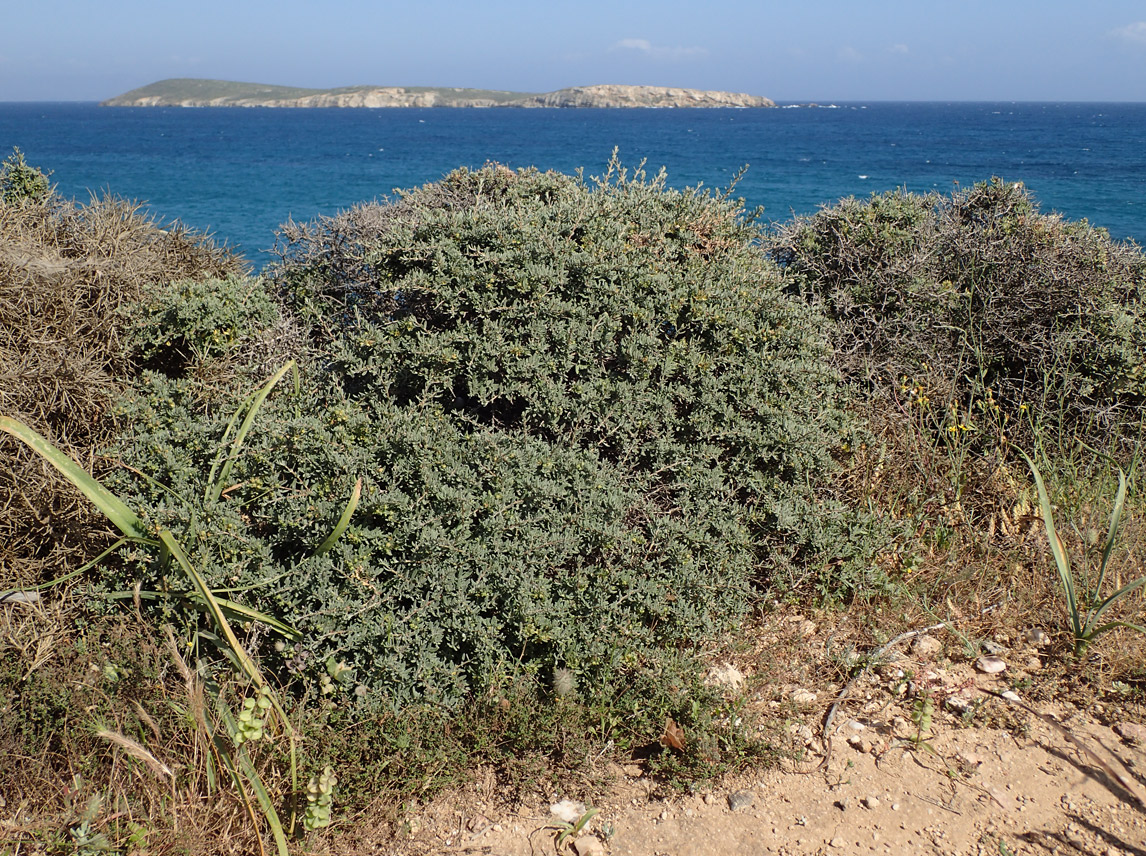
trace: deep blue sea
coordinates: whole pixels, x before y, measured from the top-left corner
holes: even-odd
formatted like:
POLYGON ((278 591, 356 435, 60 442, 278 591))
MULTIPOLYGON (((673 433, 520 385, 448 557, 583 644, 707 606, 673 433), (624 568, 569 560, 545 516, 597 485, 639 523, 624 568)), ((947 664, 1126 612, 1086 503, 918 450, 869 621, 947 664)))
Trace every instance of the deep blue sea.
POLYGON ((848 195, 863 196, 896 188, 944 192, 995 176, 1025 183, 1044 209, 1107 228, 1114 237, 1146 244, 1146 104, 1050 103, 874 103, 764 110, 265 109, 101 108, 92 103, 0 103, 0 159, 18 145, 31 163, 48 171, 61 193, 83 200, 102 191, 145 202, 159 221, 177 220, 234 245, 258 267, 270 261, 276 227, 288 218, 307 220, 437 179, 458 166, 480 167, 486 161, 595 175, 603 172, 615 146, 627 167, 644 160, 650 174, 665 167, 670 186, 723 189, 742 167, 749 167, 734 191, 751 207, 764 206, 764 220, 782 221, 848 195))

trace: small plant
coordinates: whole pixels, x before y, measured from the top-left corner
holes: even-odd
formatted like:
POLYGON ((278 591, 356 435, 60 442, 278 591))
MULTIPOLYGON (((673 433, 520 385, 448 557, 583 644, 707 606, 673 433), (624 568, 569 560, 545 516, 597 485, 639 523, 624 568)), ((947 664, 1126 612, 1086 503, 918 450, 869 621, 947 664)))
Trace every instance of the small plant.
POLYGON ((236 747, 241 746, 246 742, 259 740, 263 735, 266 724, 267 713, 274 704, 269 690, 266 686, 260 688, 256 696, 245 698, 242 704, 242 708, 237 718, 237 727, 232 737, 236 747))
POLYGON ((921 689, 912 706, 910 717, 916 729, 916 733, 911 739, 912 744, 917 748, 925 748, 933 751, 928 742, 932 735, 932 721, 934 713, 934 701, 931 691, 921 689))
POLYGON ((307 806, 303 820, 304 827, 310 831, 329 826, 331 822, 331 814, 333 802, 333 791, 338 781, 332 767, 328 765, 320 776, 311 778, 307 787, 307 806))
POLYGON ((1057 530, 1050 501, 1041 473, 1031 458, 1019 451, 1032 472, 1036 485, 1042 514, 1050 547, 1055 560, 1066 599, 1076 656, 1081 656, 1095 637, 1115 628, 1124 627, 1146 634, 1145 626, 1119 620, 1099 623, 1107 610, 1123 597, 1146 585, 1146 575, 1123 586, 1103 600, 1101 596, 1102 587, 1110 558, 1121 527, 1127 492, 1127 477, 1122 468, 1118 470, 1119 486, 1115 499, 1107 535, 1103 544, 1098 577, 1094 587, 1080 597, 1077 590, 1070 557, 1057 530))
POLYGON ((556 831, 555 844, 558 849, 570 838, 576 838, 589 824, 599 812, 598 808, 589 807, 574 821, 562 821, 550 827, 556 831))
POLYGON ((40 170, 27 164, 20 149, 15 147, 12 154, 0 165, 0 200, 7 205, 17 205, 42 201, 50 195, 51 187, 47 176, 40 170))

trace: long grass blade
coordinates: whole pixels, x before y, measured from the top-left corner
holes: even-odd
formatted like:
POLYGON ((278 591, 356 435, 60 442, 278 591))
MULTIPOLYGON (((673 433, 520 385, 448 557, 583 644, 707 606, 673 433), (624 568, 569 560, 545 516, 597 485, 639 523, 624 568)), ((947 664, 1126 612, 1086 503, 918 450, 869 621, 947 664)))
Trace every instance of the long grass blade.
MULTIPOLYGON (((1094 625, 1105 611, 1122 597, 1146 585, 1146 575, 1132 582, 1127 584, 1116 591, 1109 596, 1092 611, 1088 620, 1088 625, 1094 625)), ((1101 631, 1091 631, 1095 635, 1101 631)))
POLYGON ((316 550, 315 555, 321 555, 330 550, 335 544, 347 528, 360 500, 362 487, 362 478, 358 477, 349 500, 339 520, 331 533, 316 550))
POLYGON ((262 687, 266 682, 254 662, 246 652, 233 631, 218 601, 203 578, 188 560, 177 540, 169 530, 164 529, 159 532, 160 541, 188 576, 223 637, 236 658, 242 670, 258 687, 262 687))
POLYGON ((213 470, 209 482, 207 500, 216 501, 220 498, 224 485, 227 481, 234 463, 237 459, 243 443, 253 424, 255 417, 267 397, 284 375, 292 369, 297 370, 294 360, 288 360, 253 397, 242 423, 235 435, 226 458, 216 477, 213 470))
MULTIPOLYGON (((212 592, 229 621, 248 621, 262 624, 290 640, 296 640, 301 637, 300 631, 273 616, 239 603, 220 597, 217 592, 212 592)), ((138 595, 142 600, 154 601, 189 596, 191 592, 165 592, 146 590, 141 590, 137 593, 133 590, 108 593, 106 597, 111 600, 127 600, 138 595)), ((210 613, 206 605, 198 600, 194 600, 193 605, 210 613)))
POLYGON ((255 794, 265 819, 273 834, 279 856, 289 856, 289 850, 283 826, 272 801, 257 771, 251 762, 247 753, 241 747, 238 752, 238 757, 240 768, 255 794))
POLYGON ((1110 557, 1113 551, 1115 541, 1120 530, 1122 516, 1126 500, 1127 488, 1127 480, 1125 474, 1120 467, 1118 471, 1119 479, 1119 486, 1111 516, 1108 534, 1103 547, 1099 576, 1094 589, 1096 601, 1101 590, 1110 557))
POLYGON ((0 416, 0 430, 23 442, 60 472, 94 504, 125 537, 145 539, 148 534, 142 521, 130 507, 40 434, 21 422, 10 417, 0 416))

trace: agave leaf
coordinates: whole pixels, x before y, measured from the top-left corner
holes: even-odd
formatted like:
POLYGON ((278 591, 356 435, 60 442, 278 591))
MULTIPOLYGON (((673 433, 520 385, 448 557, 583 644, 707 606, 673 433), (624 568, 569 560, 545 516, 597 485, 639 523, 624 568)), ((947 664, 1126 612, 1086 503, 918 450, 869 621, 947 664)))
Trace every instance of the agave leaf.
MULTIPOLYGON (((208 481, 207 501, 218 501, 222 493, 223 487, 227 481, 234 463, 237 459, 243 443, 253 424, 255 417, 267 397, 288 370, 294 369, 297 377, 297 368, 294 360, 290 360, 280 368, 252 398, 247 408, 245 417, 230 445, 230 449, 217 474, 213 465, 208 481)), ((237 416, 243 411, 242 406, 229 424, 226 434, 230 431, 237 416)))
POLYGON ((1067 601, 1072 630, 1076 641, 1084 638, 1084 630, 1079 612, 1069 557, 1055 527, 1052 508, 1041 474, 1032 459, 1019 449, 1020 454, 1029 466, 1036 484, 1040 505, 1049 543, 1054 556, 1067 601))
MULTIPOLYGON (((1123 586, 1109 596, 1091 612, 1088 618, 1088 628, 1094 624, 1106 610, 1122 597, 1146 585, 1146 576, 1143 576, 1123 586)), ((1089 635, 1097 635, 1101 630, 1090 631, 1089 635)), ((1128 626, 1118 622, 1114 623, 1123 626, 1128 626)))
POLYGON ((316 550, 315 555, 321 555, 330 550, 335 544, 347 528, 360 499, 363 479, 359 477, 354 487, 350 498, 339 520, 331 533, 316 550))
POLYGON ((130 507, 40 434, 21 422, 10 417, 0 416, 0 429, 26 444, 62 474, 94 504, 125 537, 145 540, 148 534, 142 520, 130 507))
POLYGON ((1120 467, 1118 471, 1119 479, 1119 486, 1111 516, 1108 534, 1103 547, 1099 576, 1094 590, 1097 598, 1102 586, 1110 557, 1113 551, 1115 541, 1121 526, 1121 520, 1125 505, 1127 490, 1127 477, 1120 467))

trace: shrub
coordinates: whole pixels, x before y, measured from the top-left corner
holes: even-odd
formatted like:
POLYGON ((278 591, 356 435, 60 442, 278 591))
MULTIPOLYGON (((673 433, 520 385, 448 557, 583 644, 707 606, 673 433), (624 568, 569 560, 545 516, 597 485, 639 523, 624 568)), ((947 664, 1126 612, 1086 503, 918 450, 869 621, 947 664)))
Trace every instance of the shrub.
POLYGON ((837 350, 851 375, 896 384, 926 376, 928 384, 953 387, 953 400, 962 411, 985 399, 1002 410, 1013 434, 1024 431, 1018 417, 1029 411, 1032 421, 1049 430, 1111 440, 1127 429, 1136 437, 1146 385, 1146 321, 1143 312, 1146 260, 1136 246, 1112 242, 1104 231, 1040 212, 1024 186, 994 179, 948 198, 893 192, 862 201, 851 198, 783 226, 768 247, 792 283, 838 321, 837 350))
MULTIPOLYGON (((729 200, 675 191, 615 169, 599 182, 489 166, 309 226, 288 225, 274 282, 310 341, 312 366, 298 395, 281 393, 266 404, 219 502, 203 510, 181 541, 199 544, 194 558, 208 579, 304 631, 297 647, 263 653, 330 692, 354 692, 368 704, 401 705, 424 699, 449 705, 512 676, 548 681, 555 669, 568 670, 584 693, 603 675, 656 660, 657 651, 701 639, 743 612, 753 583, 833 544, 833 506, 819 506, 814 484, 833 467, 832 456, 850 437, 825 350, 825 319, 782 292, 779 272, 758 251, 759 232, 729 200), (359 477, 363 495, 350 528, 332 551, 314 557, 359 477)), ((123 460, 167 486, 165 491, 119 474, 118 493, 134 491, 157 523, 188 529, 173 496, 198 495, 232 406, 206 406, 187 377, 153 372, 123 407, 123 460)), ((160 312, 150 343, 187 341, 216 322, 160 312)), ((152 566, 128 569, 149 587, 171 590, 178 582, 152 566)))
POLYGON ((51 194, 51 188, 47 176, 40 170, 27 164, 19 148, 14 148, 12 153, 0 166, 0 200, 6 205, 18 205, 43 201, 51 194))

